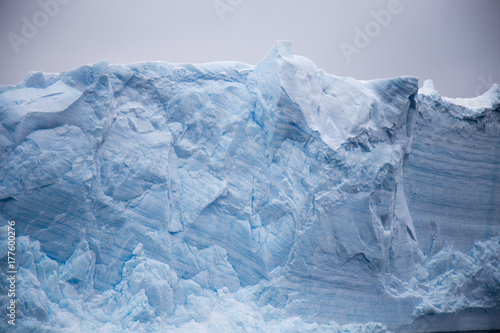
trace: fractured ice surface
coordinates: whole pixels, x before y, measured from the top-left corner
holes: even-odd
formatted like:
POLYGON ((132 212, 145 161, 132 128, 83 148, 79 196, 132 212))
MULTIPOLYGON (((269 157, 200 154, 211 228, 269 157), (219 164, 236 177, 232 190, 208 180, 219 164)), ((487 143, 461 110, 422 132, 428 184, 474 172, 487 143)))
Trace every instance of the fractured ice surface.
POLYGON ((416 77, 361 81, 326 74, 306 58, 293 55, 288 42, 279 42, 256 67, 234 61, 199 65, 152 62, 114 66, 103 62, 60 74, 30 73, 20 85, 0 87, 0 220, 16 220, 21 261, 19 271, 20 325, 27 330, 174 331, 302 331, 349 332, 393 330, 423 315, 455 312, 471 308, 498 308, 500 304, 500 177, 500 90, 497 85, 476 99, 450 99, 439 96, 429 80, 419 92, 416 77))

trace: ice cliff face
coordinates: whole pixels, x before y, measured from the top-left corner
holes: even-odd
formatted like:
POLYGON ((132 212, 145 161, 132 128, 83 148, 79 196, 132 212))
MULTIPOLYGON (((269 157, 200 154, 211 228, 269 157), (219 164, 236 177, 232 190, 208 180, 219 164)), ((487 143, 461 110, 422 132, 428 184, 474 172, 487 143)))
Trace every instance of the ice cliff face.
POLYGON ((380 331, 410 323, 413 319, 433 313, 452 313, 473 308, 497 309, 500 304, 500 219, 500 154, 500 89, 495 85, 487 94, 472 100, 444 99, 427 83, 419 95, 416 77, 363 81, 338 77, 322 72, 307 58, 292 55, 289 43, 279 42, 257 66, 228 62, 199 65, 159 63, 112 65, 100 63, 60 74, 30 73, 20 85, 0 88, 0 220, 16 220, 21 261, 19 292, 21 323, 27 329, 57 330, 152 331, 246 330, 251 331, 380 331))
POLYGON ((422 251, 427 255, 436 253, 446 244, 450 243, 457 248, 463 250, 469 249, 475 240, 483 240, 500 233, 500 171, 499 167, 500 153, 500 88, 496 85, 482 96, 467 100, 442 98, 434 89, 431 81, 426 81, 419 93, 419 114, 412 147, 412 153, 404 167, 406 195, 422 251))

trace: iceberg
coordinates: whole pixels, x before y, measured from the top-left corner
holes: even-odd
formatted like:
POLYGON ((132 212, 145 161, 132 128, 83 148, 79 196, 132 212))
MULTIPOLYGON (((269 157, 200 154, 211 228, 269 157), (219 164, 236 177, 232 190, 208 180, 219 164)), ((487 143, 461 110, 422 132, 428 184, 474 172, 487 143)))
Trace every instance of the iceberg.
MULTIPOLYGON (((18 261, 17 329, 28 331, 173 332, 215 331, 244 332, 362 332, 500 329, 500 322, 493 314, 500 311, 500 87, 496 84, 484 95, 467 100, 441 97, 429 79, 419 90, 417 78, 408 76, 364 81, 327 74, 308 59, 293 54, 289 42, 279 41, 257 66, 232 61, 203 64, 176 64, 156 61, 114 66, 103 61, 59 74, 31 72, 20 84, 0 87, 0 238, 1 257, 7 257, 7 221, 16 221, 18 261)), ((6 282, 1 284, 0 303, 5 310, 9 301, 6 282)), ((0 329, 13 329, 2 317, 0 329)), ((2 267, 2 282, 7 278, 6 267, 2 267)))

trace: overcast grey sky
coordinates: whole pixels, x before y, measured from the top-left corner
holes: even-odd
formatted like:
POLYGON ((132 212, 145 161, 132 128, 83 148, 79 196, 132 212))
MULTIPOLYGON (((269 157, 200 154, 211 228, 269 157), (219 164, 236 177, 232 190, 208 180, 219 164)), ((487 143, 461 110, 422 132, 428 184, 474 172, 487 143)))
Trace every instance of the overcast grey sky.
POLYGON ((306 0, 39 0, 0 0, 0 84, 12 84, 20 82, 28 71, 60 72, 105 59, 113 63, 126 63, 150 60, 198 63, 225 60, 237 60, 252 64, 258 63, 273 45, 275 40, 291 40, 294 54, 306 56, 327 72, 337 75, 365 79, 410 75, 418 76, 421 84, 425 79, 432 78, 438 91, 449 97, 470 97, 487 90, 492 83, 500 81, 500 0, 368 0, 364 1, 306 0))

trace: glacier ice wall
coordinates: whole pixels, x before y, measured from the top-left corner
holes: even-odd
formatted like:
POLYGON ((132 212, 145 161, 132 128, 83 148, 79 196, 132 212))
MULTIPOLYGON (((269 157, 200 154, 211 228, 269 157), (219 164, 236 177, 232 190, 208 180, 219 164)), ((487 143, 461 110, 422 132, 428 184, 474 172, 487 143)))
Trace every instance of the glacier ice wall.
POLYGON ((114 66, 102 62, 60 74, 30 73, 20 85, 0 88, 0 220, 16 220, 19 236, 21 321, 26 329, 168 330, 287 331, 381 331, 395 328, 427 314, 454 312, 474 307, 493 308, 500 306, 499 235, 500 227, 499 134, 500 89, 495 85, 486 95, 470 100, 441 98, 429 81, 419 93, 416 77, 362 81, 330 75, 318 69, 309 59, 294 55, 288 42, 279 42, 256 67, 232 61, 199 65, 153 62, 114 66))
POLYGON ((497 84, 482 96, 467 100, 467 105, 464 100, 444 98, 439 95, 429 79, 419 91, 419 115, 414 133, 412 152, 404 168, 404 179, 406 194, 421 248, 426 255, 438 252, 445 244, 450 243, 457 248, 463 250, 470 249, 475 240, 483 240, 499 234, 500 210, 500 171, 499 167, 500 151, 500 89, 497 84))

